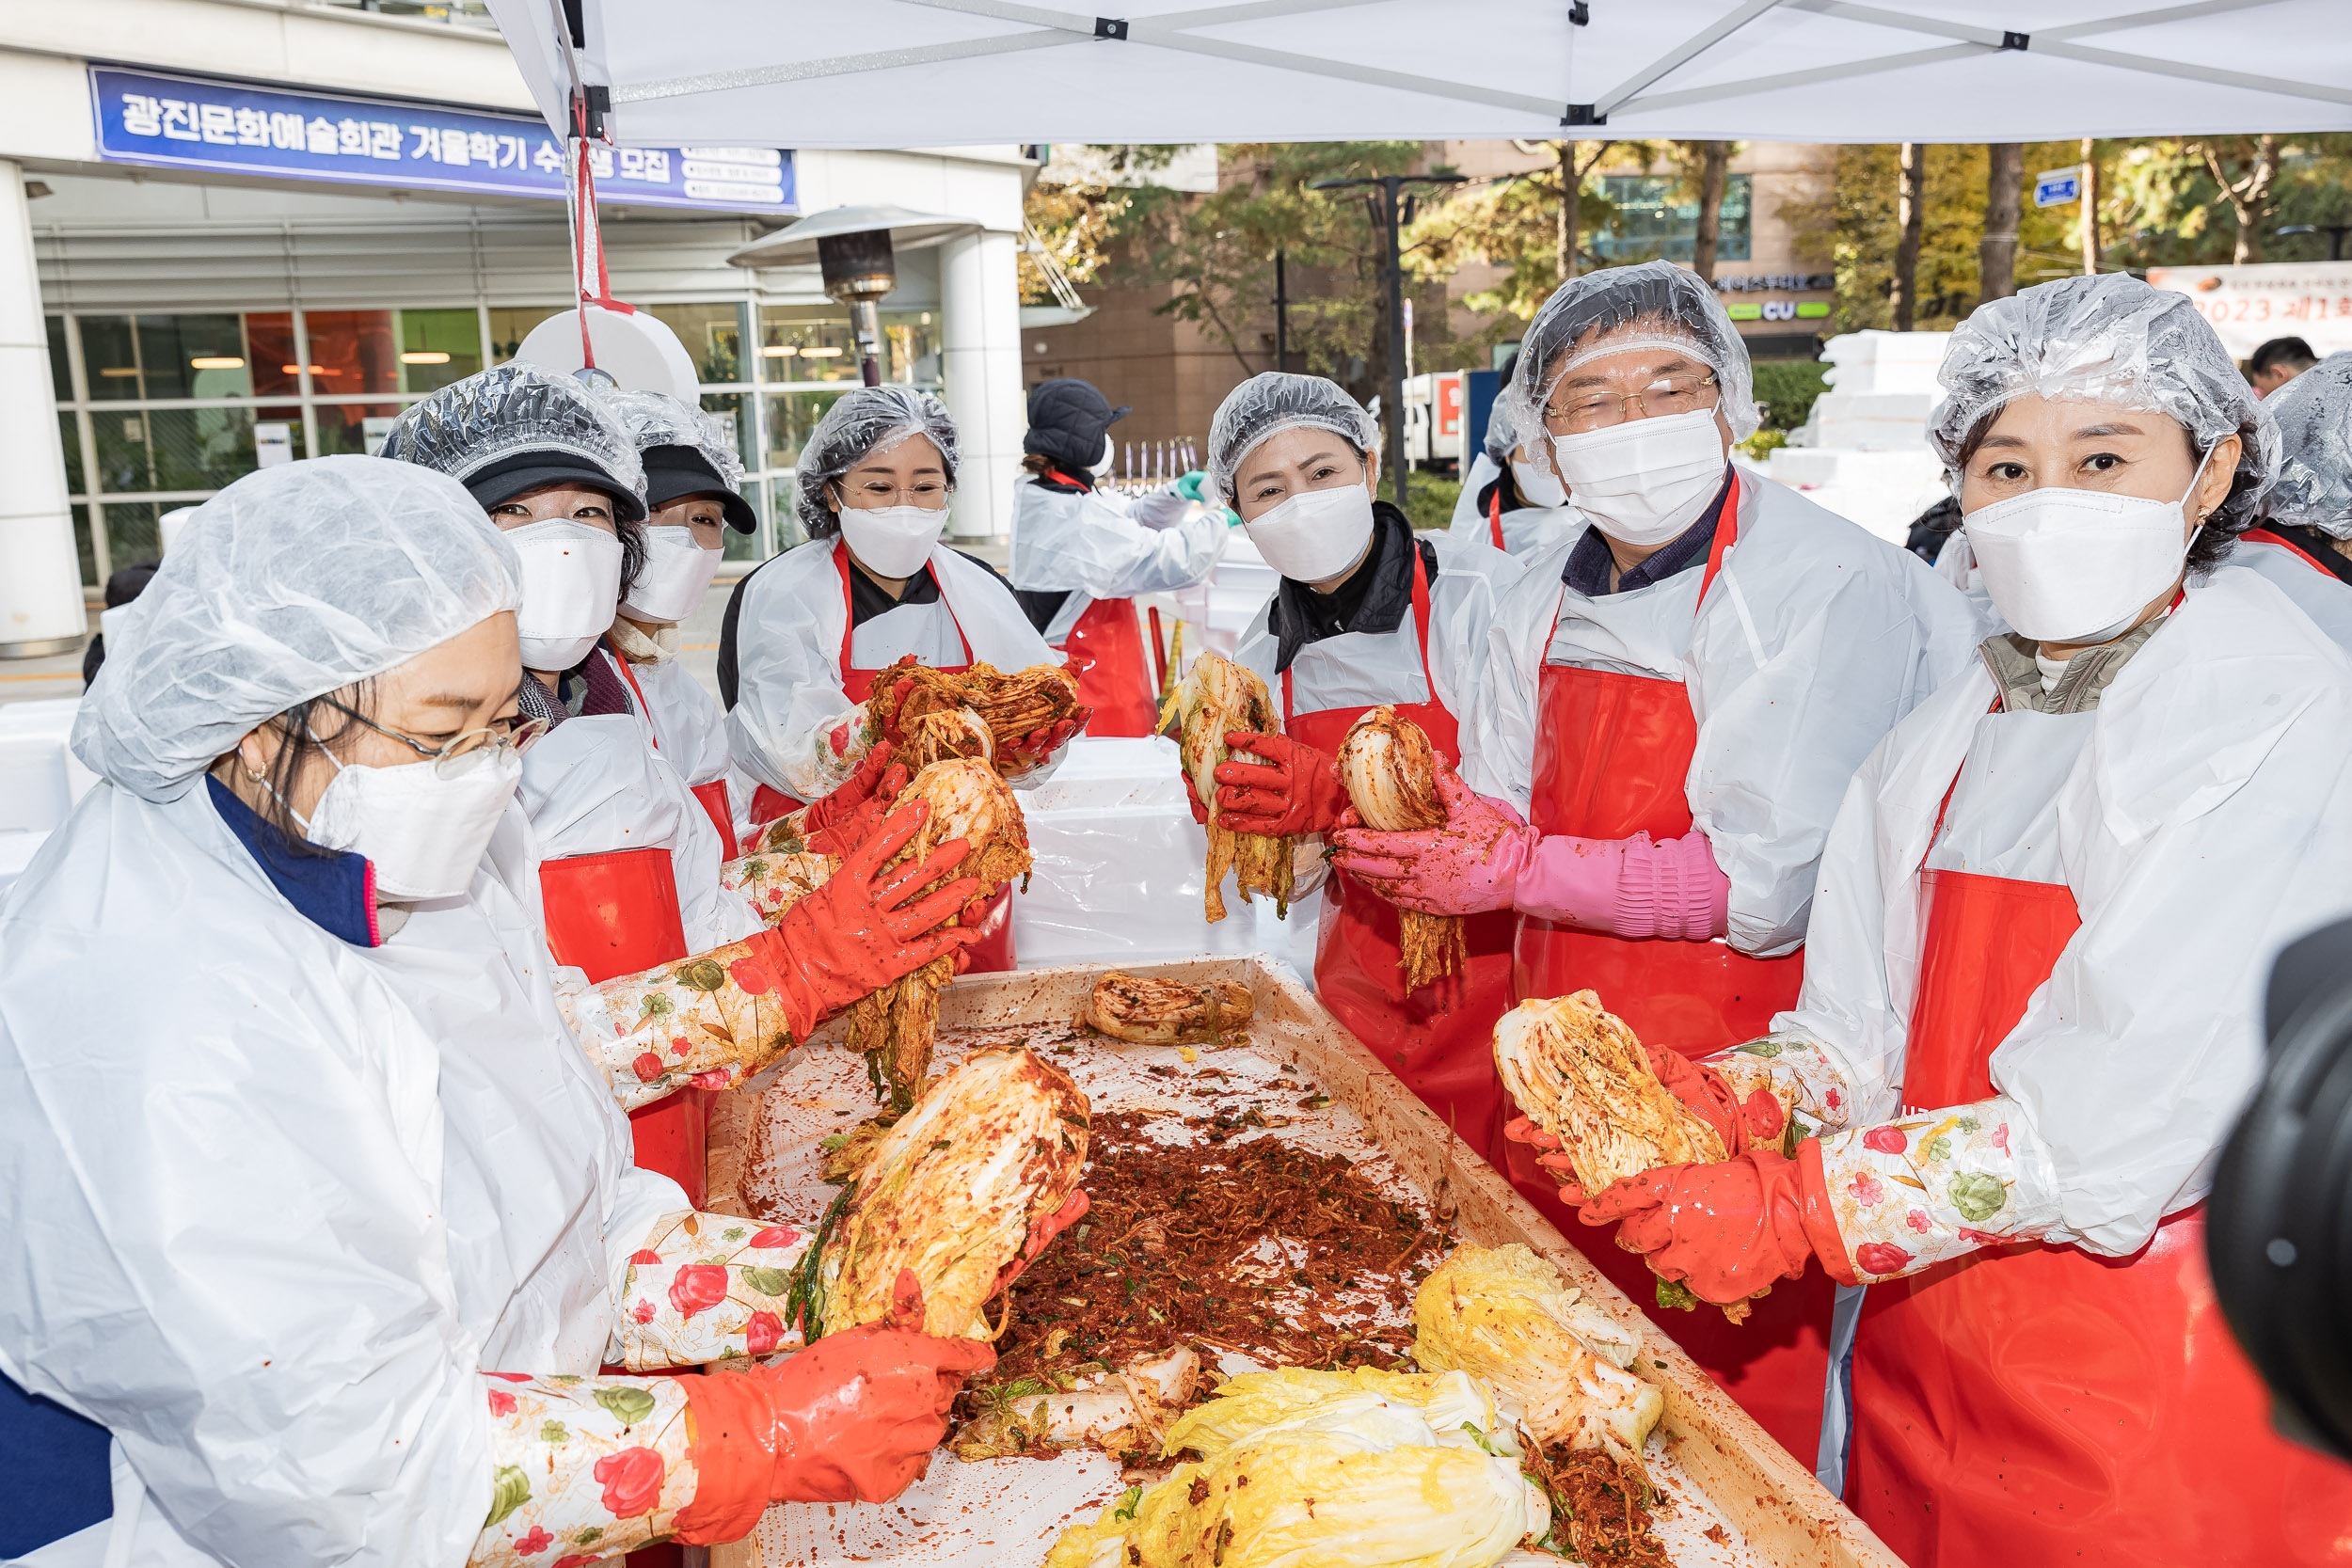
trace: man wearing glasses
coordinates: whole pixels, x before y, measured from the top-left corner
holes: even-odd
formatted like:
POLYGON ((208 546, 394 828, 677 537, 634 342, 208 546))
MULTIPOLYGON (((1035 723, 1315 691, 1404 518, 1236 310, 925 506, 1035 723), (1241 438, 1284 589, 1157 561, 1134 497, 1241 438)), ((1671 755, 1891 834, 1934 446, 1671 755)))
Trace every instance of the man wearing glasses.
MULTIPOLYGON (((1514 985, 1522 1000, 1590 990, 1646 1044, 1666 1085, 1717 1127, 1729 1151, 1783 1135, 1782 1109, 1712 1056, 1738 1047, 1768 1051, 1772 1017, 1795 1004, 1818 860, 1850 777, 1880 737, 1972 655, 1979 630, 1965 598, 1906 553, 1729 459, 1756 424, 1747 352, 1710 288, 1689 270, 1660 261, 1586 275, 1558 290, 1533 322, 1505 398, 1534 458, 1557 473, 1581 521, 1529 567, 1498 607, 1477 714, 1465 729, 1462 790, 1448 790, 1450 822, 1427 834, 1339 832, 1337 865, 1405 907, 1453 914, 1509 907, 1519 913, 1514 985)), ((1821 1439, 1832 1290, 1817 1275, 1757 1301, 1740 1327, 1711 1311, 1673 1315, 1668 1331, 1795 1454, 1843 1451, 1821 1439)), ((1577 1240, 1558 1143, 1520 1117, 1501 1140, 1514 1182, 1577 1240)), ((1640 1304, 1657 1299, 1641 1260, 1602 1243, 1587 1254, 1640 1304)))

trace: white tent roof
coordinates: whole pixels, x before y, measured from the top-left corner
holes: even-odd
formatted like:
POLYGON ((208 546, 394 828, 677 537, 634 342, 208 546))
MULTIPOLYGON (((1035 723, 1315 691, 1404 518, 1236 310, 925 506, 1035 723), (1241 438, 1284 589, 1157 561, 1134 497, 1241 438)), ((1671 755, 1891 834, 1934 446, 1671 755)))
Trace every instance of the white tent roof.
POLYGON ((1201 7, 1183 0, 1123 0, 1117 17, 993 0, 489 0, 542 112, 562 127, 574 80, 609 88, 608 134, 620 144, 871 148, 1019 142, 1187 143, 1206 141, 1602 136, 1820 141, 2028 141, 2098 135, 2352 130, 2352 0, 2200 0, 2150 7, 2119 0, 1273 0, 1201 7), (564 11, 586 18, 576 41, 564 11))

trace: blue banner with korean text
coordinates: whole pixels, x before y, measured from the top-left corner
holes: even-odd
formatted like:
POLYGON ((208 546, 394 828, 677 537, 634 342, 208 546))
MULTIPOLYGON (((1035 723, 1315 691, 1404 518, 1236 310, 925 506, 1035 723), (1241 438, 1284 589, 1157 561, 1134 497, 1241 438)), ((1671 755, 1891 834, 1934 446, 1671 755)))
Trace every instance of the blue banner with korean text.
MULTIPOLYGON (((108 162, 190 168, 239 175, 562 200, 564 195, 563 147, 538 118, 104 67, 89 68, 100 158, 108 162)), ((589 152, 600 203, 643 204, 736 212, 790 213, 797 209, 791 152, 756 148, 621 149, 592 145, 589 152)))

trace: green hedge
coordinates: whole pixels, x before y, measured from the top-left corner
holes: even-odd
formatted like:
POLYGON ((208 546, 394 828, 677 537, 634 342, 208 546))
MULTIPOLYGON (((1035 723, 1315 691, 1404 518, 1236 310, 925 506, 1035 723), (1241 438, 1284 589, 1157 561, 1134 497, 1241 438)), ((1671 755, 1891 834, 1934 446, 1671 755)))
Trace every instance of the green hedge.
POLYGON ((1825 389, 1824 373, 1830 367, 1816 360, 1757 360, 1754 365, 1755 397, 1764 407, 1764 429, 1792 430, 1804 422, 1818 396, 1825 389))

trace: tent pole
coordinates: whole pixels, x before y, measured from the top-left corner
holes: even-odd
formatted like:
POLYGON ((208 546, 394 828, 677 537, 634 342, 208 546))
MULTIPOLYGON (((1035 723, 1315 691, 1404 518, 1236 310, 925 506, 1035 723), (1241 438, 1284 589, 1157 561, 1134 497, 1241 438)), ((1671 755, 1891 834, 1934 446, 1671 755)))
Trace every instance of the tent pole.
POLYGON ((1404 176, 1389 175, 1380 178, 1388 276, 1387 436, 1388 461, 1394 501, 1400 511, 1406 511, 1406 484, 1402 266, 1400 237, 1400 201, 1404 176))
POLYGON ((1277 336, 1277 371, 1287 373, 1288 370, 1287 322, 1286 253, 1279 249, 1275 261, 1277 336))

